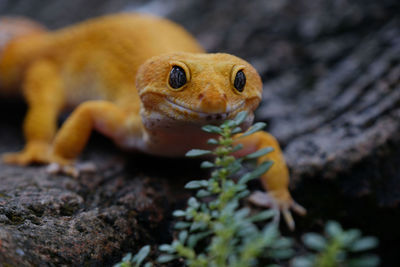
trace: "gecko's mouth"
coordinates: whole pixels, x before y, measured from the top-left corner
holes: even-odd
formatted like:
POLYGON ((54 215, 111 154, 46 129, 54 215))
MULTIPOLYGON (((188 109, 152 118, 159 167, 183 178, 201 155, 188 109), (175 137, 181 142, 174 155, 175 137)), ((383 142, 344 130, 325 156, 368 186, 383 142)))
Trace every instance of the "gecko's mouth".
POLYGON ((174 101, 167 98, 165 98, 166 102, 175 110, 181 113, 186 114, 203 119, 207 121, 220 121, 225 120, 231 117, 235 114, 244 106, 245 102, 244 100, 240 103, 232 107, 233 106, 228 106, 227 110, 224 112, 211 113, 211 112, 198 111, 184 106, 174 101))

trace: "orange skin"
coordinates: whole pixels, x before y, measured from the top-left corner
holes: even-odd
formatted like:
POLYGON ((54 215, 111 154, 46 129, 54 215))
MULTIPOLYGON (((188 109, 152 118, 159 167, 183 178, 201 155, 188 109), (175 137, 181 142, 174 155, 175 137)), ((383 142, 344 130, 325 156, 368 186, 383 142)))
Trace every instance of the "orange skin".
MULTIPOLYGON (((189 33, 179 26, 167 20, 147 15, 119 14, 90 20, 77 25, 53 32, 47 32, 36 27, 26 33, 14 37, 0 52, 0 94, 11 95, 18 92, 15 88, 21 88, 29 107, 24 124, 26 147, 20 152, 3 155, 4 163, 23 165, 34 163, 56 163, 60 166, 71 166, 84 148, 92 131, 95 130, 109 137, 120 147, 152 154, 172 157, 182 156, 191 148, 204 148, 209 135, 201 131, 201 125, 220 122, 234 117, 239 111, 247 111, 249 115, 244 127, 252 124, 253 112, 261 100, 262 82, 256 70, 246 61, 228 54, 207 54, 189 33), (179 66, 184 70, 187 80, 183 86, 177 89, 172 88, 168 81, 172 66, 179 66), (233 85, 236 73, 241 70, 246 75, 246 82, 243 92, 236 90, 233 85), (58 115, 66 109, 74 110, 58 131, 56 125, 58 115)), ((260 132, 236 141, 244 145, 244 153, 249 153, 271 145, 275 150, 258 161, 274 160, 273 167, 260 178, 269 195, 263 195, 265 204, 272 204, 281 209, 291 228, 295 226, 289 211, 291 207, 300 214, 306 211, 293 201, 288 190, 289 172, 276 139, 266 132, 260 132)))

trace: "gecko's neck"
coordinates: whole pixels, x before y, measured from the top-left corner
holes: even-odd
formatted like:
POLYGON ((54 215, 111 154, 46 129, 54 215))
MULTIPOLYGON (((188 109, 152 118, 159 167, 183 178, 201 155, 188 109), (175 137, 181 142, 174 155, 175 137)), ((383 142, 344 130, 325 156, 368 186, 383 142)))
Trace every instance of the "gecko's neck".
MULTIPOLYGON (((150 153, 162 156, 184 156, 187 151, 194 148, 201 149, 211 149, 212 147, 206 143, 208 139, 215 137, 216 135, 205 132, 200 128, 205 125, 210 124, 219 125, 224 121, 205 121, 201 123, 189 121, 180 121, 160 114, 160 113, 153 112, 150 114, 142 115, 142 121, 145 129, 147 142, 146 143, 150 144, 147 152, 150 153)), ((252 122, 254 117, 252 113, 242 125, 242 129, 247 129, 252 122)))

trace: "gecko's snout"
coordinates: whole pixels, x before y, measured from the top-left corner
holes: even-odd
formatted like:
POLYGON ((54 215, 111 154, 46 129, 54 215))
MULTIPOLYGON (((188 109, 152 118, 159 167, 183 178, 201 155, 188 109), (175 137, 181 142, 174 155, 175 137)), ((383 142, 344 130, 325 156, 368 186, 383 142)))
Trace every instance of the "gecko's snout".
POLYGON ((200 93, 198 99, 200 100, 199 107, 204 113, 213 113, 213 115, 209 115, 209 116, 218 117, 222 117, 221 113, 222 114, 225 113, 227 108, 227 95, 223 92, 220 91, 213 86, 212 85, 208 85, 204 91, 200 93))

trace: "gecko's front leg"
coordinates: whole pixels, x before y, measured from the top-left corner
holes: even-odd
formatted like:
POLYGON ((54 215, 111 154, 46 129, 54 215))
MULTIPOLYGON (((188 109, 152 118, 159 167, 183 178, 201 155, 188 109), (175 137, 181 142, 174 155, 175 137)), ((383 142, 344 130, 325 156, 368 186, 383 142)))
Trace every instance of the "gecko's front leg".
POLYGON ((117 142, 129 135, 141 135, 141 129, 140 120, 134 120, 130 117, 140 117, 136 114, 130 114, 113 103, 106 101, 87 101, 78 106, 68 118, 56 135, 49 160, 50 163, 56 163, 69 174, 73 174, 76 172, 70 167, 86 145, 92 131, 95 130, 111 138, 117 142))
POLYGON ((256 204, 262 206, 266 206, 278 209, 283 214, 284 218, 290 229, 294 229, 295 224, 291 214, 290 209, 301 215, 305 215, 306 211, 303 207, 296 203, 292 198, 288 189, 289 183, 289 172, 284 158, 277 140, 271 135, 265 132, 257 132, 256 134, 241 138, 237 138, 237 143, 243 144, 244 148, 242 153, 247 154, 266 147, 272 147, 274 151, 263 156, 258 159, 258 164, 268 160, 273 161, 273 165, 265 174, 261 176, 261 181, 264 187, 269 193, 259 192, 254 193, 250 198, 251 201, 256 204))
POLYGON ((63 88, 58 68, 53 62, 46 60, 39 60, 30 66, 27 70, 23 87, 23 92, 28 104, 28 111, 24 123, 24 133, 26 141, 26 145, 22 151, 14 153, 8 153, 2 156, 3 161, 9 164, 26 165, 33 163, 46 163, 48 159, 48 155, 51 148, 51 144, 57 128, 57 118, 64 104, 64 95, 63 88))

